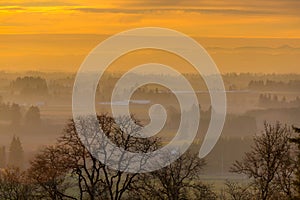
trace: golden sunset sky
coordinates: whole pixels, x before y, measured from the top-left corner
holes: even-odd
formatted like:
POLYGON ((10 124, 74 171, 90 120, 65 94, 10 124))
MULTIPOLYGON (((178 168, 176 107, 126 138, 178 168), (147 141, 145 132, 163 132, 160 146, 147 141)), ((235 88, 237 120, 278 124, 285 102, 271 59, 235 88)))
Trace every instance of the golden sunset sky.
POLYGON ((208 51, 216 62, 222 72, 235 72, 300 73, 300 0, 254 0, 250 1, 238 0, 216 1, 206 0, 108 0, 103 1, 87 0, 39 1, 33 0, 29 1, 25 0, 5 1, 0 0, 0 70, 37 70, 54 71, 59 70, 76 71, 87 53, 100 42, 106 38, 119 32, 134 28, 149 26, 171 28, 189 35, 201 43, 208 51))

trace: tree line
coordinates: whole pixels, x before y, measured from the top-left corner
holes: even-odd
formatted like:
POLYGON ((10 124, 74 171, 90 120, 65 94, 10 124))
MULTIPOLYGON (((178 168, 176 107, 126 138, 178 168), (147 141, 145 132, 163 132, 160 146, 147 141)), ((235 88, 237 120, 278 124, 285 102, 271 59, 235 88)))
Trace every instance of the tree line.
POLYGON ((248 85, 248 89, 257 90, 264 90, 271 91, 269 90, 280 91, 298 91, 300 87, 300 80, 291 80, 287 82, 270 80, 262 81, 264 80, 251 80, 248 85))
MULTIPOLYGON (((149 195, 154 199, 186 199, 189 197, 196 199, 216 199, 216 196, 209 185, 201 183, 199 177, 205 164, 204 160, 200 159, 190 151, 187 152, 175 162, 168 166, 158 171, 147 173, 128 173, 111 169, 93 157, 92 153, 83 145, 76 131, 74 121, 70 121, 64 130, 63 135, 57 139, 56 145, 46 147, 39 152, 31 162, 29 169, 23 172, 16 168, 8 168, 3 170, 0 177, 0 198, 11 199, 148 199, 149 195)), ((128 124, 128 118, 117 119, 124 128, 117 127, 114 119, 106 115, 102 115, 98 117, 99 125, 110 140, 126 150, 134 152, 141 152, 145 153, 154 151, 161 146, 160 139, 155 137, 146 139, 137 137, 138 132, 136 124, 128 124)), ((121 157, 118 163, 128 162, 132 161, 121 157)), ((165 156, 168 160, 171 156, 175 156, 173 152, 165 156)), ((108 152, 108 157, 115 152, 108 152)))
POLYGON ((285 96, 282 96, 280 99, 276 94, 272 94, 264 93, 265 94, 260 94, 258 102, 258 105, 264 107, 264 108, 267 107, 299 107, 300 105, 300 98, 297 96, 295 99, 288 101, 285 96))
POLYGON ((7 121, 11 122, 12 125, 20 125, 22 121, 23 120, 24 120, 24 124, 31 125, 37 125, 39 124, 41 120, 40 115, 40 109, 36 106, 30 106, 23 115, 22 107, 18 104, 14 103, 0 103, 0 120, 7 121))
POLYGON ((19 168, 19 169, 23 169, 24 165, 24 151, 19 137, 13 136, 13 138, 10 144, 8 151, 8 159, 7 156, 6 150, 5 146, 0 147, 0 168, 6 168, 7 166, 11 166, 19 168))
MULTIPOLYGON (((0 174, 0 199, 109 199, 113 200, 120 199, 169 199, 173 200, 186 199, 199 199, 212 200, 217 199, 250 200, 299 199, 299 141, 300 135, 295 133, 300 131, 296 127, 292 128, 278 123, 274 125, 265 123, 265 127, 262 132, 254 136, 252 149, 247 152, 242 160, 236 162, 232 165, 231 172, 247 176, 248 180, 246 184, 228 181, 224 191, 220 193, 215 192, 212 186, 200 180, 206 163, 205 159, 200 159, 193 149, 189 150, 173 163, 154 172, 142 173, 129 173, 111 168, 96 159, 92 151, 88 151, 87 147, 83 145, 82 139, 91 139, 89 134, 80 139, 73 119, 67 125, 55 144, 44 148, 31 160, 29 168, 25 171, 12 167, 4 168, 0 174)), ((119 119, 115 119, 107 115, 100 115, 96 125, 92 120, 90 124, 83 124, 82 128, 94 126, 99 126, 107 137, 116 145, 131 152, 150 153, 162 147, 162 143, 158 137, 144 138, 139 137, 139 128, 140 122, 136 119, 134 124, 129 123, 129 117, 123 117, 119 119)), ((133 160, 121 157, 116 163, 126 167, 133 160)), ((175 151, 162 156, 168 161, 179 152, 175 151)), ((115 153, 113 149, 111 153, 104 151, 107 159, 115 153)), ((101 137, 96 141, 102 143, 101 137)), ((144 162, 138 163, 143 167, 144 162)))
POLYGON ((10 83, 10 87, 11 91, 12 94, 16 94, 28 96, 35 95, 43 96, 48 94, 48 88, 47 83, 45 79, 40 77, 26 76, 24 77, 19 77, 15 80, 10 83))

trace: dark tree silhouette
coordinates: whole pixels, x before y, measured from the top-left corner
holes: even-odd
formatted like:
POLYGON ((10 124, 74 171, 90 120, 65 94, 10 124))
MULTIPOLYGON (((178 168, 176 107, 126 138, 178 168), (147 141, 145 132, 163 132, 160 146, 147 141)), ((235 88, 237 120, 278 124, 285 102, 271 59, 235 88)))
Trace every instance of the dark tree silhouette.
POLYGON ((294 132, 298 134, 298 135, 293 138, 290 139, 291 142, 297 145, 297 150, 298 150, 297 154, 297 158, 295 162, 296 173, 296 177, 294 181, 294 184, 297 191, 297 198, 300 199, 300 128, 294 127, 293 125, 292 129, 293 127, 294 132))
POLYGON ((11 87, 12 93, 15 93, 25 95, 44 95, 48 93, 48 89, 46 81, 44 78, 38 77, 27 76, 23 77, 19 77, 14 81, 11 82, 11 87))
MULTIPOLYGON (((112 169, 103 164, 95 158, 93 156, 82 143, 81 139, 91 139, 91 136, 87 135, 83 138, 79 138, 75 126, 74 121, 70 121, 64 131, 64 135, 59 138, 55 147, 45 149, 32 161, 29 175, 32 180, 41 187, 47 193, 57 197, 85 199, 108 199, 115 200, 125 198, 129 190, 132 183, 138 180, 138 173, 127 173, 112 169), (77 195, 73 196, 68 196, 65 190, 67 181, 65 181, 67 176, 71 176, 76 184, 71 186, 76 188, 77 195)), ((139 131, 138 125, 129 123, 129 117, 118 118, 118 122, 123 126, 123 130, 116 123, 115 119, 106 115, 100 115, 98 118, 98 126, 100 126, 108 138, 117 145, 129 151, 138 152, 150 152, 156 149, 159 143, 157 138, 145 139, 136 137, 139 131)), ((83 128, 87 126, 96 126, 95 122, 91 121, 87 125, 85 121, 83 128)), ((118 163, 131 161, 121 157, 118 163)), ((115 152, 107 152, 107 157, 109 157, 115 152)))
POLYGON ((6 165, 6 151, 5 146, 1 146, 3 147, 0 147, 0 168, 4 168, 6 165))
POLYGON ((36 106, 31 106, 28 110, 25 115, 25 123, 28 125, 36 125, 40 124, 41 119, 40 116, 40 111, 38 107, 36 106))
POLYGON ((24 164, 23 161, 24 161, 23 154, 23 150, 22 145, 19 138, 14 136, 10 145, 9 150, 9 163, 8 163, 10 166, 17 167, 22 169, 24 164))
MULTIPOLYGON (((253 196, 254 196, 251 192, 252 190, 251 185, 247 184, 243 184, 235 182, 232 182, 227 180, 225 183, 226 188, 225 192, 228 194, 230 199, 233 200, 253 200, 253 196)), ((226 199, 226 197, 222 198, 225 199, 226 199)))
MULTIPOLYGON (((136 182, 133 187, 134 188, 133 192, 138 199, 167 199, 172 200, 187 199, 212 200, 216 199, 216 195, 212 191, 209 185, 206 185, 200 182, 200 176, 202 171, 205 164, 204 160, 198 158, 197 154, 188 151, 174 162, 167 166, 159 170, 149 173, 140 175, 140 181, 136 182)), ((179 153, 174 151, 165 156, 166 162, 170 161, 171 157, 179 153)))
POLYGON ((20 106, 17 104, 13 103, 10 108, 11 120, 13 126, 21 125, 20 124, 20 123, 22 116, 20 106))
POLYGON ((36 155, 34 159, 31 162, 30 168, 28 170, 28 179, 34 187, 34 196, 40 199, 77 199, 73 197, 66 194, 67 189, 73 188, 75 181, 72 179, 68 178, 68 173, 70 169, 70 165, 72 162, 71 158, 68 156, 67 152, 61 152, 66 150, 62 148, 58 148, 55 146, 49 146, 44 149, 36 155))
POLYGON ((11 167, 13 168, 7 168, 0 171, 0 199, 11 200, 25 200, 29 199, 33 200, 37 198, 34 198, 31 185, 27 182, 25 172, 24 172, 17 168, 11 167))
POLYGON ((254 145, 251 151, 247 153, 242 161, 236 161, 231 169, 232 172, 248 175, 256 189, 256 199, 265 200, 281 198, 293 199, 292 179, 294 168, 291 156, 291 147, 288 141, 291 134, 291 131, 286 126, 282 126, 278 122, 275 126, 265 123, 265 128, 261 135, 254 136, 254 145))

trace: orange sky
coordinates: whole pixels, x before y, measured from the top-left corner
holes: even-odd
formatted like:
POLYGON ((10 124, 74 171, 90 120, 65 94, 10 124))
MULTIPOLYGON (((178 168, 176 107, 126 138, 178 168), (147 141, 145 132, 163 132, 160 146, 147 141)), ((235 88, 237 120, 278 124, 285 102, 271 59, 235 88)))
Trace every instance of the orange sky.
POLYGON ((1 33, 17 34, 32 33, 76 33, 113 34, 120 31, 136 27, 151 26, 160 26, 168 28, 172 28, 190 35, 206 37, 271 37, 298 38, 300 34, 300 1, 296 0, 269 0, 265 1, 255 0, 250 1, 230 0, 217 0, 213 1, 209 0, 203 0, 199 1, 191 0, 107 0, 104 1, 72 0, 43 1, 39 0, 28 1, 24 0, 7 1, 7 2, 0 0, 0 21, 1 33))
POLYGON ((157 26, 175 29, 200 40, 212 55, 223 72, 238 71, 256 71, 271 72, 277 69, 279 73, 300 72, 295 63, 299 63, 300 47, 299 41, 300 37, 300 0, 269 0, 265 1, 257 0, 248 1, 234 0, 203 0, 199 1, 191 0, 108 0, 103 1, 89 0, 63 0, 49 1, 36 0, 30 1, 24 0, 6 1, 0 0, 0 69, 6 70, 13 69, 21 69, 48 70, 65 69, 72 72, 77 69, 85 55, 99 42, 109 35, 132 28, 148 26, 157 26), (225 42, 221 38, 270 38, 262 43, 259 39, 242 41, 238 39, 225 42), (71 38, 64 40, 52 34, 72 34, 71 38), (256 62, 252 57, 252 63, 248 64, 247 55, 255 56, 256 62), (76 61, 70 59, 72 55, 81 55, 76 61), (257 49, 239 49, 239 47, 249 47, 253 46, 257 49), (217 39, 207 41, 203 39, 208 37, 217 39), (288 46, 292 49, 282 49, 281 46, 288 46), (101 36, 90 36, 86 34, 96 34, 101 36), (53 61, 53 58, 61 62, 59 64, 53 61), (254 70, 248 67, 254 65, 254 70), (287 66, 281 67, 284 63, 287 66), (280 40, 275 38, 285 38, 280 40), (270 48, 266 51, 265 47, 270 48))

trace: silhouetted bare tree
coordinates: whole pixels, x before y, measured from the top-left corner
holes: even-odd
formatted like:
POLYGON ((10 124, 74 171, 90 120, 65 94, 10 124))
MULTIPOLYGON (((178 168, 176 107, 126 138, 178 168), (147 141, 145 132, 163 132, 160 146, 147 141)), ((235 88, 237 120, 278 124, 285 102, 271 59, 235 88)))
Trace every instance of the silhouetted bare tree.
MULTIPOLYGON (((243 184, 235 182, 227 181, 226 180, 225 186, 226 186, 225 192, 229 195, 229 199, 232 200, 252 200, 254 195, 252 193, 253 189, 251 188, 251 184, 243 184)), ((226 197, 222 198, 225 199, 226 199, 226 197)))
POLYGON ((236 161, 231 169, 232 172, 234 172, 247 175, 250 179, 256 191, 256 199, 264 200, 281 198, 282 199, 293 199, 292 177, 294 172, 294 167, 291 156, 291 147, 288 141, 291 134, 290 129, 278 123, 275 126, 265 123, 264 130, 261 135, 254 136, 254 145, 251 151, 245 154, 245 156, 242 161, 236 161))
MULTIPOLYGON (((93 199, 109 199, 114 200, 126 198, 126 194, 130 189, 131 184, 138 180, 138 173, 128 173, 118 170, 113 170, 93 156, 92 151, 88 151, 88 146, 83 145, 82 140, 87 140, 96 139, 96 143, 101 143, 103 138, 93 136, 94 133, 79 136, 77 132, 78 128, 90 128, 96 126, 100 126, 104 133, 110 140, 113 143, 127 151, 138 152, 150 152, 154 150, 158 147, 159 142, 158 138, 145 139, 137 137, 141 128, 136 125, 140 122, 130 123, 130 117, 122 117, 118 118, 118 124, 116 124, 116 120, 106 115, 100 115, 97 122, 91 120, 85 119, 80 126, 76 128, 73 119, 66 127, 63 135, 58 140, 56 146, 47 148, 32 161, 30 175, 40 186, 52 196, 62 198, 93 199), (71 176, 75 185, 77 193, 71 196, 66 194, 66 189, 69 183, 66 182, 67 176, 71 176)), ((124 164, 129 164, 130 159, 120 157, 117 163, 124 164)), ((105 156, 109 157, 115 153, 113 148, 111 152, 106 152, 105 156)), ((124 171, 124 165, 122 165, 124 171)), ((102 149, 97 150, 102 151, 102 149)))
POLYGON ((296 145, 297 145, 297 157, 295 161, 296 176, 294 181, 294 185, 297 191, 297 196, 296 198, 300 199, 300 128, 294 127, 293 125, 292 129, 293 127, 294 132, 298 134, 298 135, 291 139, 290 141, 296 145))
POLYGON ((24 172, 17 168, 11 167, 10 168, 2 169, 0 172, 0 199, 11 200, 20 200, 35 199, 33 195, 32 188, 26 178, 25 172, 24 172))
MULTIPOLYGON (((190 151, 188 151, 174 162, 167 166, 159 170, 149 173, 140 175, 140 181, 133 186, 134 190, 133 191, 138 199, 167 199, 171 200, 188 199, 202 199, 209 200, 216 199, 216 195, 212 191, 209 185, 206 185, 200 182, 200 176, 203 170, 205 163, 203 159, 199 159, 198 156, 190 151)), ((177 156, 178 152, 174 151, 165 156, 166 162, 170 161, 172 156, 177 156)))
POLYGON ((64 148, 57 148, 57 146, 49 146, 39 152, 31 162, 31 166, 28 170, 28 179, 34 187, 34 196, 40 199, 77 199, 66 194, 66 190, 72 188, 74 180, 68 180, 69 176, 70 165, 72 162, 71 158, 68 155, 64 148))

